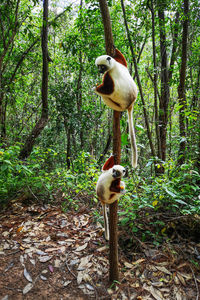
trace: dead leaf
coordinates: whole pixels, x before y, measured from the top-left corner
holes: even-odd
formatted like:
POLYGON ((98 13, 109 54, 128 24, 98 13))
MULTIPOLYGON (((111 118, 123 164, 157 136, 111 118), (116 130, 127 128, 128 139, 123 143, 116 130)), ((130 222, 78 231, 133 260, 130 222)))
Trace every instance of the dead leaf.
POLYGON ((79 271, 78 274, 77 278, 77 282, 79 285, 82 281, 89 282, 91 281, 91 278, 88 273, 87 273, 83 271, 79 271))
POLYGON ((78 247, 75 251, 75 252, 79 252, 83 250, 87 247, 88 243, 87 243, 83 244, 83 245, 78 247))
POLYGON ((4 231, 2 234, 3 237, 5 237, 9 235, 9 232, 8 231, 4 231))
POLYGON ((32 263, 35 267, 35 262, 36 264, 35 259, 30 259, 31 265, 32 263))
POLYGON ((163 282, 157 281, 159 282, 152 282, 152 285, 156 287, 160 287, 163 286, 163 282))
POLYGON ((21 226, 17 228, 17 233, 18 233, 24 229, 24 226, 21 226))
POLYGON ((47 254, 43 251, 38 249, 36 252, 36 254, 41 255, 45 255, 47 254))
POLYGON ((133 265, 127 262, 124 262, 125 267, 131 269, 133 268, 133 265))
POLYGON ((139 264, 145 261, 146 260, 142 258, 140 259, 136 260, 138 261, 132 262, 133 265, 138 264, 139 264))
POLYGON ((74 259, 70 261, 70 265, 72 266, 78 264, 80 260, 81 259, 74 259))
POLYGON ((171 275, 173 274, 163 266, 160 266, 156 265, 155 267, 154 265, 154 270, 158 270, 166 274, 171 275))
POLYGON ((157 289, 156 290, 153 286, 149 286, 145 283, 143 286, 144 289, 151 293, 152 296, 157 300, 164 300, 162 293, 157 289))
POLYGON ((54 266, 50 265, 48 267, 51 273, 55 272, 54 271, 53 267, 54 266))
POLYGON ((9 250, 11 248, 9 244, 6 242, 5 243, 3 247, 3 250, 9 250))
POLYGON ((59 268, 61 265, 62 264, 60 260, 59 259, 55 259, 54 264, 55 268, 59 268))
POLYGON ((94 287, 91 285, 87 283, 86 282, 86 286, 89 290, 94 291, 94 287))
POLYGON ((60 247, 49 248, 45 249, 45 252, 49 253, 47 252, 59 251, 60 249, 61 252, 65 252, 65 247, 64 246, 60 246, 60 247))
POLYGON ((180 275, 182 274, 178 272, 177 275, 178 278, 183 285, 186 286, 186 283, 182 275, 180 275))
POLYGON ((30 274, 26 269, 25 267, 24 270, 24 277, 28 280, 26 281, 32 282, 32 278, 30 274))
POLYGON ((23 292, 24 295, 28 293, 33 287, 33 284, 31 283, 29 283, 24 287, 23 292))
POLYGON ((176 285, 180 284, 179 280, 177 276, 175 276, 174 279, 175 284, 178 284, 176 285))
POLYGON ((50 260, 52 260, 50 259, 54 256, 42 256, 38 258, 40 262, 44 263, 50 260))
POLYGON ((89 263, 90 258, 91 260, 92 255, 91 255, 81 258, 81 260, 77 270, 80 271, 85 269, 86 267, 89 268, 89 264, 90 266, 92 265, 90 264, 89 263))
POLYGON ((44 281, 47 281, 47 278, 45 276, 41 275, 40 274, 40 278, 44 281))
POLYGON ((107 249, 107 246, 103 246, 103 247, 97 249, 97 251, 102 252, 107 249))
POLYGON ((81 270, 79 273, 78 271, 77 282, 79 284, 82 282, 83 278, 83 273, 81 270))
POLYGON ((68 286, 72 281, 68 280, 69 281, 65 281, 63 284, 64 287, 68 286))

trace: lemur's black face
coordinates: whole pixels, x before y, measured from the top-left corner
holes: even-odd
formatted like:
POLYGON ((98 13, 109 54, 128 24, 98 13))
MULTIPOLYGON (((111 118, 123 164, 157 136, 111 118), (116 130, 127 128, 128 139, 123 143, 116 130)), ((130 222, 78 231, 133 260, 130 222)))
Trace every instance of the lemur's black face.
POLYGON ((108 66, 107 66, 103 64, 99 65, 98 64, 98 68, 100 73, 104 73, 108 70, 108 66))
POLYGON ((107 64, 98 64, 98 68, 100 73, 105 73, 109 68, 110 63, 111 59, 111 58, 109 55, 106 59, 106 62, 108 62, 108 66, 107 64))
POLYGON ((125 168, 118 170, 120 169, 117 169, 113 168, 112 174, 113 178, 119 178, 123 177, 126 173, 126 172, 125 168))

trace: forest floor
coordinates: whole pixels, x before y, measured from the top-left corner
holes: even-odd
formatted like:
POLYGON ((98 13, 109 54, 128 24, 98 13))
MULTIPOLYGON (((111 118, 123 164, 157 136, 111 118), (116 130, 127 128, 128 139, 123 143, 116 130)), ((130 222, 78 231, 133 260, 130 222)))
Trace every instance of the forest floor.
POLYGON ((198 300, 200 287, 200 268, 198 264, 200 257, 200 243, 195 242, 188 239, 169 239, 156 246, 153 241, 143 242, 137 237, 133 235, 133 244, 128 244, 127 232, 119 232, 119 258, 120 280, 111 286, 108 281, 109 273, 109 263, 108 259, 109 249, 103 237, 103 230, 101 225, 95 221, 94 215, 87 205, 76 211, 70 210, 64 213, 61 209, 61 205, 40 205, 27 203, 18 198, 0 215, 0 300, 41 299, 55 300, 68 299, 74 300, 91 299, 106 299, 169 300, 198 300))

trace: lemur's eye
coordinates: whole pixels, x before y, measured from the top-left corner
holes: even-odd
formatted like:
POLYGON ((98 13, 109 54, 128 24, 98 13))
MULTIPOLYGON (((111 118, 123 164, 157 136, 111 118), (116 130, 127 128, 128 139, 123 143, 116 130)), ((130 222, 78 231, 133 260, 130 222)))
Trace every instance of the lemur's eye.
POLYGON ((109 62, 111 59, 111 57, 108 56, 107 59, 109 62))

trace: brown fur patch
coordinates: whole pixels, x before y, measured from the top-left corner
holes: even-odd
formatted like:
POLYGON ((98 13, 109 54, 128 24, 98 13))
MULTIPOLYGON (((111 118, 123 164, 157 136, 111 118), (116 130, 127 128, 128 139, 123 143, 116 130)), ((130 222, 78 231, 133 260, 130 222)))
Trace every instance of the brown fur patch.
POLYGON ((108 73, 109 72, 105 73, 104 77, 103 78, 103 83, 100 85, 96 87, 97 92, 101 93, 102 94, 108 95, 113 93, 114 89, 114 83, 111 77, 108 73))
POLYGON ((115 195, 116 194, 111 194, 109 198, 110 201, 115 195))
POLYGON ((115 55, 113 57, 116 61, 120 63, 126 67, 127 67, 127 63, 125 58, 121 52, 117 49, 115 49, 115 55))
POLYGON ((110 189, 111 192, 120 193, 121 190, 120 187, 121 178, 116 178, 118 179, 113 180, 111 184, 110 189))

